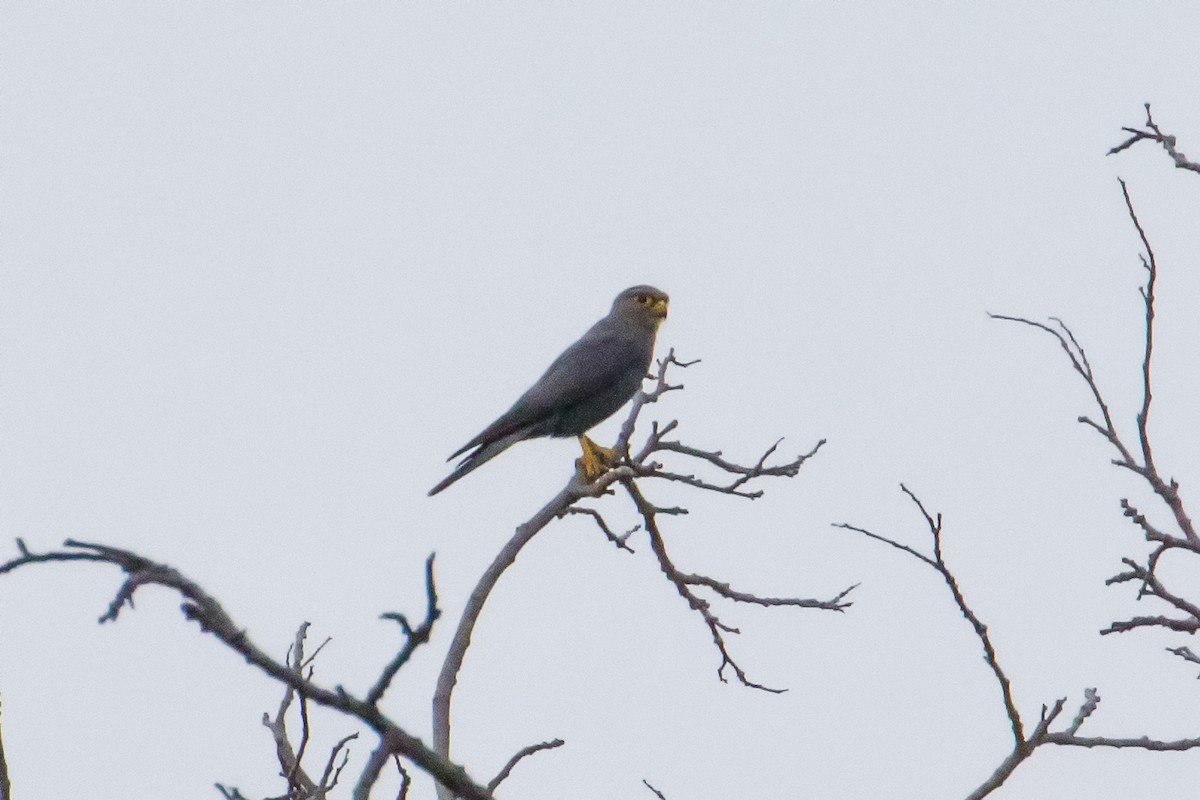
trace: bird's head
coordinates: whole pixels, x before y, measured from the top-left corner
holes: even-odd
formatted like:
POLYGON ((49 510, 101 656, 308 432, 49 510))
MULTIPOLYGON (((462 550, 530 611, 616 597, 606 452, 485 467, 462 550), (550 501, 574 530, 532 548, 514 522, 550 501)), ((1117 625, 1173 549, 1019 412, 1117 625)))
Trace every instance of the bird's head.
POLYGON ((667 294, 654 287, 646 285, 639 285, 627 289, 620 293, 614 301, 611 313, 616 314, 629 315, 649 322, 656 328, 668 315, 669 298, 667 294))

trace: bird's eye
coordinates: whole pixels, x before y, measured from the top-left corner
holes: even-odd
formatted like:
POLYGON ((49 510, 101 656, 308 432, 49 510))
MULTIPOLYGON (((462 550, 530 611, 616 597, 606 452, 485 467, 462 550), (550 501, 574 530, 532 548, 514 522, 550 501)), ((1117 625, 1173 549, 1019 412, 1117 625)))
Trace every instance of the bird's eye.
POLYGON ((649 300, 648 296, 643 294, 638 294, 636 299, 639 303, 646 304, 649 300))

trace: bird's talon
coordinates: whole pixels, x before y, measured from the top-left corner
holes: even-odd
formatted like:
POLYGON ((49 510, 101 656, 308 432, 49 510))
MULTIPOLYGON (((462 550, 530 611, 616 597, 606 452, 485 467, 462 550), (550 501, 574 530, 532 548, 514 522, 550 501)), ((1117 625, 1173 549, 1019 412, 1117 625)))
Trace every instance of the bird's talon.
POLYGON ((580 439, 581 446, 583 453, 582 457, 576 461, 577 466, 586 481, 590 483, 595 481, 608 470, 615 466, 622 455, 617 450, 600 446, 584 434, 580 439))

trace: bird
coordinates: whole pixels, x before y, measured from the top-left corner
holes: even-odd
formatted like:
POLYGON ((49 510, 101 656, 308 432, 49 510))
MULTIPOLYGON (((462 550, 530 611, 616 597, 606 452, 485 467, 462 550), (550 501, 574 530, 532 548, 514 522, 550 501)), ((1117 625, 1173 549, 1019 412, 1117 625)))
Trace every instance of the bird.
POLYGON ((467 453, 450 474, 427 493, 432 497, 518 442, 539 437, 578 437, 583 453, 581 464, 585 479, 593 481, 616 462, 619 454, 592 441, 585 433, 620 409, 637 392, 650 367, 658 328, 668 315, 669 295, 651 285, 638 285, 618 293, 608 314, 559 355, 540 378, 508 410, 448 458, 447 462, 467 453))

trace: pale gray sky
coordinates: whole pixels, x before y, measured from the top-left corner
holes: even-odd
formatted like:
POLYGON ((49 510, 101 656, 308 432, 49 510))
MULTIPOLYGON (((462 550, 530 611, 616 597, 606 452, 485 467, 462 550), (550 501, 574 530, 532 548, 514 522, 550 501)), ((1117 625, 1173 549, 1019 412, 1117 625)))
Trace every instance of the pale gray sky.
MULTIPOLYGON (((775 483, 755 504, 648 483, 647 494, 693 511, 663 524, 678 565, 765 594, 824 597, 861 580, 848 614, 722 607, 736 656, 755 680, 792 689, 779 697, 717 682, 710 638, 634 537, 635 557, 614 551, 584 519, 565 520, 542 533, 502 582, 479 626, 456 695, 455 757, 485 781, 522 745, 562 736, 568 745, 519 766, 502 798, 645 798, 644 777, 673 799, 963 797, 1009 752, 1007 721, 976 641, 932 571, 828 525, 847 520, 925 547, 924 529, 896 488, 902 480, 947 517, 946 550, 967 595, 992 632, 1024 713, 1098 685, 1104 703, 1085 729, 1096 735, 1198 736, 1200 697, 1195 671, 1162 651, 1179 637, 1095 634, 1113 618, 1145 610, 1102 581, 1140 548, 1116 501, 1145 491, 1109 466, 1102 442, 1074 422, 1088 398, 1051 342, 985 318, 987 309, 1070 320, 1127 423, 1136 407, 1140 326, 1138 248, 1115 179, 1125 176, 1162 263, 1156 434, 1160 464, 1189 490, 1200 478, 1197 397, 1200 183, 1149 146, 1104 158, 1148 100, 1186 153, 1200 155, 1200 12, 1189 4, 563 4, 7 3, 0 12, 0 535, 46 550, 69 536, 127 547, 175 565, 219 597, 258 643, 282 656, 303 619, 327 646, 316 677, 361 692, 395 650, 399 635, 378 613, 422 608, 421 560, 436 549, 445 621, 390 694, 387 711, 427 739, 432 681, 467 592, 510 532, 562 486, 576 453, 573 441, 524 443, 432 500, 445 457, 501 411, 630 283, 655 283, 673 296, 659 346, 702 361, 652 416, 680 420, 684 440, 748 460, 781 435, 788 455, 830 441, 795 481, 775 483)), ((176 597, 150 589, 116 625, 95 625, 120 580, 100 568, 50 565, 0 579, 0 688, 6 749, 18 798, 215 798, 214 780, 260 797, 281 791, 261 713, 278 703, 279 688, 181 618, 176 597)), ((1039 752, 996 797, 1190 797, 1200 753, 1039 752)), ((353 729, 339 717, 313 713, 321 748, 353 729)), ((613 526, 634 524, 627 500, 603 501, 613 526)))

